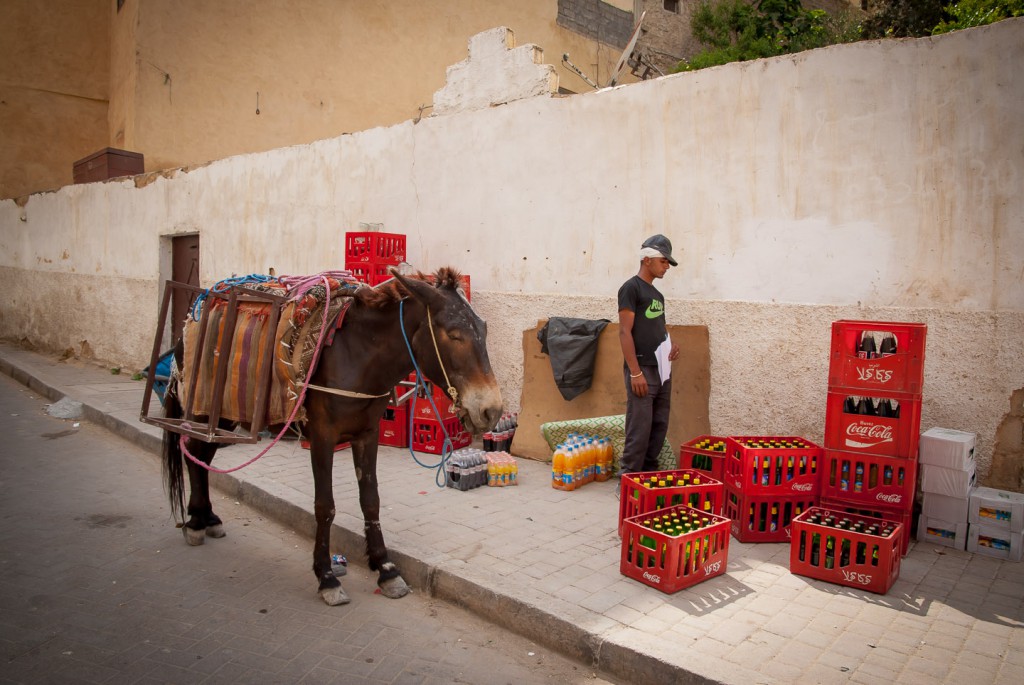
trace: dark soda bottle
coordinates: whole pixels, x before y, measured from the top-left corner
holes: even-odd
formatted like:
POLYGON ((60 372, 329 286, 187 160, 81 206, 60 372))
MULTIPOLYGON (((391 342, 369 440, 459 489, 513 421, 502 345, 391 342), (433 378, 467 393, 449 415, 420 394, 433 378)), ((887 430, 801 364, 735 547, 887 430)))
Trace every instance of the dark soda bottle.
POLYGON ((871 359, 877 357, 877 351, 876 344, 873 333, 869 331, 864 331, 862 334, 861 341, 857 353, 857 357, 864 359, 871 359))
POLYGON ((883 357, 896 354, 897 350, 897 342, 895 336, 888 332, 883 338, 879 346, 879 356, 883 357))

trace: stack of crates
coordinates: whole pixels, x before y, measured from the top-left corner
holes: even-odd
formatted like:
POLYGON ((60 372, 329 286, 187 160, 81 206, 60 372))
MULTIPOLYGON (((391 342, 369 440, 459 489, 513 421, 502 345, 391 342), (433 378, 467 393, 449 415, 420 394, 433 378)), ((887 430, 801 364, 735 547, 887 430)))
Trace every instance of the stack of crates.
POLYGON ((375 286, 390 278, 389 269, 406 261, 406 235, 374 231, 361 231, 357 232, 345 232, 345 270, 349 271, 355 279, 368 285, 375 286))
POLYGON ((801 437, 783 436, 731 436, 726 438, 724 465, 724 502, 723 515, 731 520, 731 532, 739 541, 747 543, 774 542, 788 543, 791 538, 791 523, 794 518, 818 503, 818 484, 823 454, 821 447, 801 437))
POLYGON ((926 330, 926 324, 842 320, 833 322, 825 429, 825 457, 821 472, 821 506, 848 513, 870 516, 902 524, 901 553, 906 555, 917 479, 926 330))

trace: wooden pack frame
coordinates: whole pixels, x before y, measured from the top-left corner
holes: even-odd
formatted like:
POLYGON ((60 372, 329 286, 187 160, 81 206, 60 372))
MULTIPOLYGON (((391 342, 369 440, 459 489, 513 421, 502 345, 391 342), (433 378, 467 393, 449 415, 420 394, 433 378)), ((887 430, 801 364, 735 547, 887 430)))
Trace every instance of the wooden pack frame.
POLYGON ((264 427, 273 367, 275 335, 268 336, 264 356, 270 361, 257 379, 255 409, 252 423, 247 433, 219 428, 220 415, 231 356, 231 347, 237 320, 238 303, 249 302, 269 305, 268 325, 271 331, 276 330, 286 297, 235 285, 223 293, 208 291, 186 283, 167 281, 158 319, 158 324, 147 375, 140 420, 169 432, 195 438, 206 442, 223 444, 244 443, 256 443, 264 427), (206 297, 223 300, 227 302, 222 339, 227 348, 219 350, 216 361, 214 385, 209 416, 203 422, 196 419, 194 394, 207 334, 210 306, 203 306, 200 319, 198 340, 187 368, 191 375, 188 395, 181 398, 184 415, 182 419, 149 416, 149 410, 162 341, 172 296, 174 291, 184 291, 196 295, 206 292, 206 297))

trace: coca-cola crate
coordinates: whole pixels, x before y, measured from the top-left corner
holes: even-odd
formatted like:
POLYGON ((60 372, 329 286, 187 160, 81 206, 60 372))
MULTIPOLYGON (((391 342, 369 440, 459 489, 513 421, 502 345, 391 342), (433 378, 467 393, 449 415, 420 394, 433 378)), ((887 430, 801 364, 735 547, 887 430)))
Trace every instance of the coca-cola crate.
POLYGON ((415 418, 437 419, 435 418, 450 419, 456 415, 455 404, 445 390, 430 381, 425 380, 422 386, 418 389, 415 397, 410 398, 409 402, 415 418), (437 411, 435 415, 435 406, 437 411))
POLYGON ((691 506, 707 513, 720 514, 723 500, 723 485, 720 481, 710 478, 698 471, 682 469, 676 470, 628 473, 620 478, 619 519, 619 531, 621 535, 623 521, 627 518, 644 514, 668 507, 683 505, 691 506), (657 484, 651 485, 652 480, 657 484))
POLYGON ((912 395, 875 392, 874 396, 862 395, 851 395, 846 392, 829 391, 828 395, 825 425, 825 447, 829 448, 908 459, 917 459, 921 417, 921 398, 912 395), (876 415, 856 413, 849 413, 851 400, 869 411, 875 411, 876 415), (886 412, 889 405, 898 408, 898 417, 877 415, 879 411, 886 412))
POLYGON ((653 529, 644 524, 650 514, 627 518, 623 523, 620 570, 623 575, 670 594, 725 572, 727 566, 729 539, 729 521, 723 517, 684 506, 675 506, 657 511, 659 515, 696 515, 709 520, 709 525, 675 537, 653 529))
POLYGON ((819 507, 840 511, 845 513, 881 519, 893 523, 899 523, 905 532, 901 539, 901 553, 904 557, 909 550, 913 513, 913 505, 912 501, 905 505, 895 506, 880 506, 857 501, 849 498, 829 497, 821 497, 819 507))
POLYGON ((392 265, 385 263, 375 262, 369 263, 351 262, 347 261, 344 268, 351 273, 353 278, 358 281, 371 286, 376 286, 393 277, 389 271, 392 265))
POLYGON ((408 411, 405 405, 397 407, 391 406, 387 407, 379 425, 379 444, 396 447, 409 447, 408 422, 408 411))
POLYGON ((413 419, 413 433, 411 437, 412 447, 414 451, 436 454, 442 454, 444 447, 445 433, 446 431, 453 450, 468 446, 472 440, 471 434, 465 432, 458 417, 453 417, 442 422, 435 419, 413 419))
POLYGON ((397 265, 406 260, 406 236, 401 234, 378 232, 345 232, 345 263, 373 263, 389 265, 397 265))
POLYGON ((731 520, 731 533, 738 541, 746 543, 779 542, 788 542, 791 535, 791 522, 797 515, 818 504, 818 496, 812 493, 791 495, 779 495, 747 492, 733 488, 727 484, 724 490, 725 494, 722 514, 731 520))
POLYGON ((878 506, 889 507, 912 507, 917 481, 917 460, 825 449, 820 495, 822 499, 838 499, 849 502, 859 503, 866 507, 878 506))
POLYGON ((678 468, 696 470, 716 480, 724 482, 725 456, 725 437, 702 435, 681 445, 678 464, 678 468))
POLYGON ((878 390, 901 393, 920 394, 923 386, 926 330, 926 324, 867 321, 842 320, 833 322, 829 375, 829 389, 845 388, 869 393, 878 390), (876 351, 875 356, 859 351, 865 332, 891 336, 896 345, 894 353, 881 352, 881 339, 875 343, 876 351))
POLYGON ((881 594, 887 593, 899 576, 902 556, 900 550, 909 531, 903 524, 889 522, 873 517, 850 514, 818 506, 806 511, 794 519, 790 556, 790 573, 881 594), (848 519, 852 525, 858 523, 864 526, 878 525, 884 529, 888 525, 892 526, 888 535, 877 535, 826 525, 820 522, 831 516, 839 520, 848 519))
POLYGON ((817 492, 822 448, 804 438, 784 436, 731 436, 726 438, 725 476, 724 482, 735 489, 768 495, 810 495, 817 492))

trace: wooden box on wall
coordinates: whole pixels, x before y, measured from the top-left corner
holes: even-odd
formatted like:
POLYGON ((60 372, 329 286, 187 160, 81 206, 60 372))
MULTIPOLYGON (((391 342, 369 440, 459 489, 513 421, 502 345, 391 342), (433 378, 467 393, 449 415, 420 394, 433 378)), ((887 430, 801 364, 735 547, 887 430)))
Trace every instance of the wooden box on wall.
POLYGON ((99 181, 125 176, 135 175, 144 173, 144 154, 108 147, 75 162, 73 166, 73 178, 75 184, 99 181))

